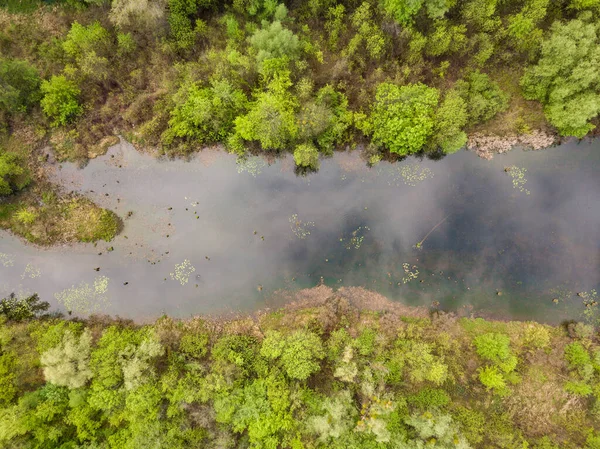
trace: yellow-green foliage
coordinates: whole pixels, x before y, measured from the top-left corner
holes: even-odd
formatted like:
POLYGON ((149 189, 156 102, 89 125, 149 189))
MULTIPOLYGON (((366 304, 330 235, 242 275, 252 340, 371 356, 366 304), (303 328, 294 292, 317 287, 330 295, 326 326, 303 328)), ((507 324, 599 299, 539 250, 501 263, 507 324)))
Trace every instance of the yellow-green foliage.
POLYGON ((408 447, 473 448, 537 447, 556 440, 568 447, 583 443, 593 429, 600 430, 594 418, 599 347, 592 338, 574 342, 559 328, 529 323, 472 320, 405 318, 390 312, 382 316, 353 308, 332 298, 334 304, 294 310, 282 310, 256 318, 217 323, 161 319, 152 325, 138 326, 122 322, 98 321, 82 322, 33 320, 0 324, 0 443, 1 447, 83 444, 131 449, 151 445, 168 448, 242 446, 254 448, 281 447, 327 449, 408 447), (523 382, 514 387, 515 360, 519 360, 523 382), (573 400, 572 396, 589 397, 589 403, 573 400), (539 375, 540 360, 545 360, 543 377, 539 375), (539 440, 541 428, 548 439, 539 440))

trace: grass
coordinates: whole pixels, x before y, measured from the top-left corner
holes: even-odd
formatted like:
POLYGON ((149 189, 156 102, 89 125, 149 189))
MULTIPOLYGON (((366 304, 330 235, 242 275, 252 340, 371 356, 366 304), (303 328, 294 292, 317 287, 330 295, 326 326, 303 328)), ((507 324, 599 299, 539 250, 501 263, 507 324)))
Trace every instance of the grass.
POLYGON ((32 194, 23 194, 12 197, 11 201, 0 205, 0 228, 7 229, 33 243, 41 245, 50 245, 60 243, 87 242, 95 242, 101 240, 110 241, 120 232, 122 225, 120 218, 111 211, 101 208, 85 198, 76 196, 61 198, 45 195, 47 199, 51 197, 52 201, 40 204, 32 194))
POLYGON ((522 95, 521 88, 519 83, 523 72, 523 67, 515 67, 503 68, 494 72, 490 73, 491 78, 498 83, 502 90, 510 95, 509 105, 507 110, 499 114, 485 123, 474 127, 471 131, 485 134, 501 136, 514 135, 521 135, 530 133, 536 130, 547 131, 551 132, 552 128, 547 121, 544 115, 542 105, 538 102, 525 100, 522 95))

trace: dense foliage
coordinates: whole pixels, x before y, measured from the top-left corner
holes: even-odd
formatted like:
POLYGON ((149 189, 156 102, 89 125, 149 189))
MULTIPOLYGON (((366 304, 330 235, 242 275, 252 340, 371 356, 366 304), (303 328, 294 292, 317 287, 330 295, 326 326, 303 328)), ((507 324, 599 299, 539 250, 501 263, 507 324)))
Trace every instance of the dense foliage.
POLYGON ((600 8, 596 0, 313 0, 305 2, 280 2, 268 0, 71 0, 52 3, 6 0, 7 15, 0 17, 0 109, 6 137, 18 131, 20 135, 50 138, 62 159, 80 160, 88 158, 88 148, 117 133, 170 154, 187 153, 207 144, 222 143, 235 153, 293 151, 298 167, 318 168, 318 159, 335 149, 365 143, 372 162, 391 155, 403 156, 423 151, 439 157, 464 147, 469 132, 512 134, 555 128, 561 135, 582 137, 594 128, 600 108, 598 16, 600 8))
POLYGON ((8 448, 257 448, 365 448, 374 449, 461 448, 596 448, 600 437, 598 419, 600 412, 600 347, 594 329, 585 324, 560 328, 529 322, 497 322, 435 314, 430 318, 420 311, 390 308, 379 312, 355 309, 342 294, 310 307, 290 309, 227 322, 198 319, 179 321, 164 317, 149 326, 95 317, 86 322, 34 317, 48 308, 35 297, 20 301, 12 297, 0 302, 0 446, 8 448))

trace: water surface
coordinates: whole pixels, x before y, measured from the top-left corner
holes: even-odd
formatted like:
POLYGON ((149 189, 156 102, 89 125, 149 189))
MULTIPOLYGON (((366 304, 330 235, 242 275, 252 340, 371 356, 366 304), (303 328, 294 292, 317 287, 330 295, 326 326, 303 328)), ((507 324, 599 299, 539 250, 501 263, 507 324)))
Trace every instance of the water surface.
POLYGON ((383 162, 369 170, 357 153, 342 153, 322 161, 320 172, 304 177, 295 176, 291 156, 268 165, 263 159, 251 158, 241 165, 232 154, 207 150, 189 161, 164 161, 137 152, 125 141, 81 170, 67 163, 54 175, 67 189, 81 191, 97 202, 126 218, 124 232, 112 242, 45 249, 30 247, 6 232, 0 233, 0 293, 16 292, 20 294, 35 292, 61 309, 71 308, 80 313, 96 311, 141 319, 165 313, 177 316, 263 308, 274 291, 281 288, 297 289, 324 283, 331 286, 363 286, 405 303, 430 306, 439 302, 442 309, 482 312, 504 318, 535 319, 551 322, 579 316, 583 307, 574 293, 598 288, 600 281, 600 141, 568 144, 539 152, 515 150, 487 161, 463 151, 439 161, 410 158, 394 165, 383 162), (419 249, 414 247, 431 231, 419 249))

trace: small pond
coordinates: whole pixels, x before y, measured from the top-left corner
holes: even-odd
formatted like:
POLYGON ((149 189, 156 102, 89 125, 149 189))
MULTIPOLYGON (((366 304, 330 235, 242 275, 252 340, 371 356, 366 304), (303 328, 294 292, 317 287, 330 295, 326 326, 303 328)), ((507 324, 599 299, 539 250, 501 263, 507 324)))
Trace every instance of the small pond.
POLYGON ((253 157, 241 163, 227 153, 207 149, 189 161, 165 161, 138 152, 124 141, 80 170, 69 163, 55 169, 54 178, 69 190, 79 191, 125 218, 124 232, 112 242, 40 249, 25 244, 5 231, 0 234, 0 294, 36 292, 61 310, 70 309, 81 314, 98 312, 143 319, 166 313, 176 316, 253 310, 274 304, 269 299, 277 289, 299 289, 324 283, 332 287, 362 286, 411 305, 435 305, 448 310, 482 313, 500 318, 533 319, 550 322, 579 317, 584 309, 578 292, 587 292, 589 298, 600 283, 600 141, 567 144, 541 151, 513 150, 488 162, 465 150, 440 161, 410 158, 395 164, 383 163, 368 169, 357 153, 341 153, 322 161, 319 173, 296 177, 291 156, 272 162, 253 157))

